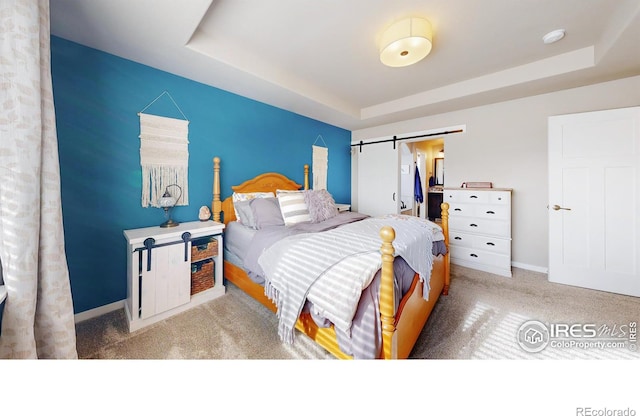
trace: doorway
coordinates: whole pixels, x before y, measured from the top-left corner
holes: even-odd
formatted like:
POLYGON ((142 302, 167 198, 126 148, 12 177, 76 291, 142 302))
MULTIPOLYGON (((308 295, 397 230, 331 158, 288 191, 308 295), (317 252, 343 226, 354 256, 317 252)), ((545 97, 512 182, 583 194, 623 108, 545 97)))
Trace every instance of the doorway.
MULTIPOLYGON (((411 215, 419 215, 422 219, 427 217, 427 202, 430 178, 433 180, 435 168, 434 161, 436 157, 444 158, 444 136, 453 133, 463 133, 466 126, 454 126, 446 129, 439 129, 443 134, 434 134, 428 131, 419 132, 413 137, 399 144, 392 140, 385 138, 374 139, 369 142, 352 143, 352 201, 356 202, 351 206, 356 211, 373 216, 409 211, 409 207, 414 206, 411 210, 411 215), (412 190, 405 201, 402 197, 401 181, 403 173, 413 182, 416 165, 421 178, 421 188, 423 195, 423 201, 419 206, 414 199, 412 190), (401 150, 405 144, 410 150, 410 158, 408 163, 403 163, 401 150), (422 158, 418 164, 418 154, 422 154, 422 158)), ((440 191, 445 183, 439 186, 440 191)))

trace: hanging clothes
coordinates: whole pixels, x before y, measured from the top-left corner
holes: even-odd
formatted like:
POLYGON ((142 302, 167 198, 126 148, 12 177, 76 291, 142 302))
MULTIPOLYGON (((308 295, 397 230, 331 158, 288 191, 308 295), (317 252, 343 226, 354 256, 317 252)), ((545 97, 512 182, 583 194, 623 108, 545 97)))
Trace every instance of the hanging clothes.
POLYGON ((420 176, 418 167, 416 165, 415 170, 414 191, 414 195, 415 201, 419 203, 423 203, 424 200, 420 176))

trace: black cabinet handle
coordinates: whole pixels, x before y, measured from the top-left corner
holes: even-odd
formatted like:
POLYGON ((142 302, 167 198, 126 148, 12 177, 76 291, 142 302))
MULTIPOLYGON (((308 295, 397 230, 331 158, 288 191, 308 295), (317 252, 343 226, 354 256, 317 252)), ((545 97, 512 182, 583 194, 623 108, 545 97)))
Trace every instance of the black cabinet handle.
POLYGON ((472 224, 474 223, 470 224, 470 227, 478 227, 478 225, 476 224, 472 224))
POLYGON ((459 208, 455 208, 454 211, 461 211, 463 210, 459 208))
POLYGON ((472 254, 469 255, 472 257, 473 257, 477 258, 478 256, 477 255, 472 253, 472 254))
POLYGON ((457 236, 453 238, 456 240, 462 240, 462 238, 457 236))
POLYGON ((491 242, 487 242, 486 245, 491 246, 495 246, 495 244, 491 242))
POLYGON ((495 214, 495 212, 490 210, 485 212, 488 214, 495 214))
POLYGON ((479 197, 475 195, 471 195, 470 198, 472 199, 476 199, 479 197))

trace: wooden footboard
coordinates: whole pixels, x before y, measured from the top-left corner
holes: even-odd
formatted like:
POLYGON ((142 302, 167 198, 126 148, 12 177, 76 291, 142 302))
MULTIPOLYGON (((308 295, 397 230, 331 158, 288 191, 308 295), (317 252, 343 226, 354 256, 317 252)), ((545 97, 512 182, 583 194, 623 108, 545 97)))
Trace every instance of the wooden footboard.
MULTIPOLYGON (((380 231, 382 260, 382 272, 380 290, 380 309, 383 338, 383 347, 380 359, 408 358, 440 294, 447 295, 449 287, 449 254, 435 258, 430 283, 430 293, 427 301, 422 297, 423 285, 416 275, 412 288, 401 301, 398 313, 395 312, 393 263, 394 257, 393 241, 395 237, 395 230, 387 226, 380 231)), ((341 351, 333 328, 319 328, 308 314, 303 314, 296 324, 296 328, 314 340, 337 358, 348 359, 353 358, 341 351)), ((231 282, 272 311, 276 312, 275 304, 264 295, 264 288, 250 279, 244 270, 225 260, 224 265, 224 278, 231 282)), ((275 192, 276 189, 299 190, 302 186, 279 174, 266 173, 232 188, 234 192, 259 192, 268 191, 275 192)), ((235 220, 232 198, 228 197, 224 201, 220 201, 220 181, 219 177, 220 159, 216 157, 214 161, 214 184, 212 204, 214 220, 219 221, 221 212, 224 223, 235 220)), ((448 248, 448 203, 442 203, 442 226, 445 237, 445 243, 448 248)), ((308 189, 308 165, 305 165, 304 189, 308 189)))

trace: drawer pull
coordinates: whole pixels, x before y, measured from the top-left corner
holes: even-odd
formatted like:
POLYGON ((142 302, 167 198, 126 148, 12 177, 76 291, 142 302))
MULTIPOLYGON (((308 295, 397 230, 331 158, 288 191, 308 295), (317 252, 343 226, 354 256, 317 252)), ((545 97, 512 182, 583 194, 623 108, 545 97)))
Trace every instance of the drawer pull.
POLYGON ((477 258, 478 256, 477 255, 472 253, 472 254, 469 255, 472 257, 477 258))
POLYGON ((459 208, 455 208, 454 211, 461 211, 463 210, 459 208))
POLYGON ((478 227, 478 225, 476 224, 472 224, 474 223, 470 224, 470 227, 478 227))
POLYGON ((485 212, 488 214, 495 214, 495 212, 490 210, 485 212))
POLYGON ((487 242, 486 245, 491 246, 495 246, 495 244, 491 242, 487 242))
POLYGON ((457 236, 453 238, 456 240, 462 240, 462 238, 457 236))
POLYGON ((479 197, 475 195, 471 195, 470 198, 472 199, 476 199, 479 197))

